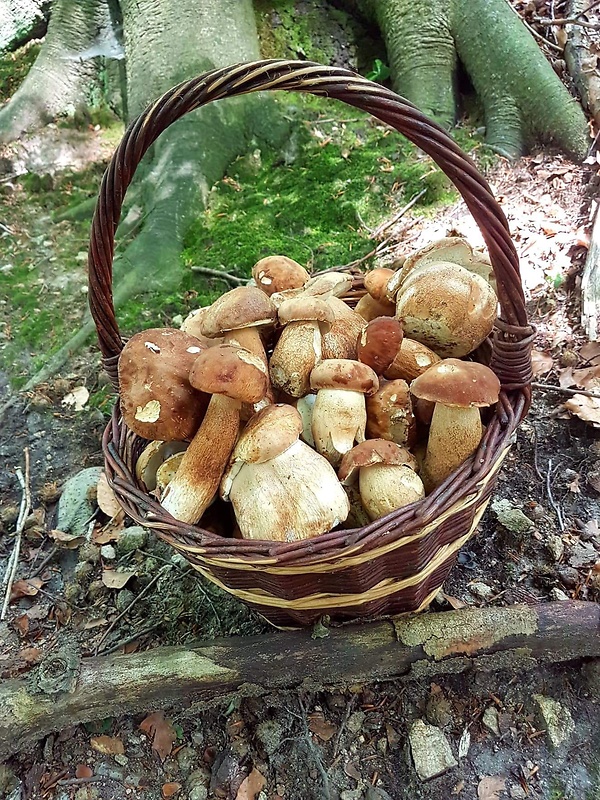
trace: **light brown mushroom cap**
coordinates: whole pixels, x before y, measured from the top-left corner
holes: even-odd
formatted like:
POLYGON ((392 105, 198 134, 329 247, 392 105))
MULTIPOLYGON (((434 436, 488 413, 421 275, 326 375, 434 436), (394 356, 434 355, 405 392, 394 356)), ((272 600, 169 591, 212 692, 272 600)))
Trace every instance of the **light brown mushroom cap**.
POLYGON ((252 273, 253 277, 258 287, 269 296, 277 292, 303 287, 310 277, 306 269, 295 261, 285 256, 275 255, 261 259, 253 266, 252 273))
POLYGON ((322 347, 322 359, 357 359, 357 338, 365 326, 365 320, 342 300, 334 296, 326 297, 326 301, 334 311, 335 318, 330 330, 323 334, 322 347))
POLYGON ((367 322, 381 316, 394 316, 396 309, 395 303, 386 301, 382 303, 374 299, 371 295, 367 293, 360 298, 355 308, 355 312, 365 319, 367 322))
POLYGON ((217 299, 203 315, 201 326, 202 334, 210 338, 218 337, 227 332, 250 327, 272 325, 276 320, 276 309, 266 294, 256 287, 240 286, 226 293, 217 299))
POLYGON ((173 441, 171 442, 157 441, 153 441, 143 450, 136 462, 136 477, 143 482, 149 492, 153 491, 156 487, 157 479, 157 472, 161 465, 173 455, 183 452, 187 449, 189 443, 173 441))
POLYGON ((362 468, 377 464, 394 465, 406 465, 412 469, 416 468, 417 462, 411 453, 405 448, 385 439, 369 439, 358 444, 343 456, 338 472, 338 477, 343 485, 351 485, 358 479, 358 471, 362 468))
POLYGON ((345 359, 328 359, 323 361, 312 370, 310 378, 311 389, 315 390, 326 389, 332 389, 357 392, 369 395, 378 390, 379 382, 376 373, 368 366, 356 361, 345 359))
POLYGON ((340 297, 346 293, 351 287, 353 282, 352 274, 339 272, 325 272, 314 276, 307 282, 303 288, 303 294, 306 296, 333 296, 340 297))
POLYGON ((233 452, 232 459, 242 461, 246 463, 263 463, 279 455, 290 447, 299 437, 303 428, 301 414, 293 406, 282 404, 274 404, 264 408, 258 413, 254 415, 244 429, 233 452))
POLYGON ((262 360, 243 348, 232 345, 223 345, 205 350, 196 360, 190 373, 190 381, 193 386, 206 393, 223 395, 247 403, 256 403, 263 399, 268 387, 268 377, 262 360))
POLYGON ((403 337, 400 347, 393 361, 390 365, 384 372, 384 376, 390 380, 397 379, 403 379, 410 383, 414 379, 430 368, 432 364, 438 363, 442 359, 438 355, 425 345, 415 340, 403 337))
POLYGON ((309 297, 302 296, 285 301, 278 309, 278 313, 280 324, 284 326, 293 322, 318 322, 322 332, 329 330, 335 319, 335 314, 331 306, 323 299, 315 297, 309 297))
POLYGON ((400 321, 392 317, 383 316, 371 320, 363 330, 358 338, 357 347, 358 360, 372 368, 378 375, 382 375, 392 364, 400 348, 403 337, 403 329, 400 321))
POLYGON ((406 381, 400 379, 391 381, 382 381, 378 391, 366 399, 367 420, 366 433, 368 438, 389 440, 401 445, 412 446, 416 436, 416 427, 409 387, 406 381))
POLYGON ((396 272, 388 268, 376 268, 366 273, 364 277, 364 285, 371 297, 380 302, 389 302, 386 297, 386 289, 389 281, 396 272))
POLYGON ((222 337, 207 337, 202 334, 202 321, 210 307, 201 307, 190 312, 179 328, 184 332, 195 337, 206 347, 211 347, 222 342, 222 337))
POLYGON ((451 358, 438 362, 411 383, 411 393, 417 398, 452 407, 467 408, 490 406, 497 401, 500 388, 499 379, 491 369, 484 365, 451 358))
POLYGON ((495 289, 495 277, 489 258, 486 253, 474 249, 467 240, 462 237, 445 237, 428 244, 407 257, 400 272, 400 283, 402 284, 413 271, 422 267, 441 262, 448 262, 455 263, 482 277, 495 289))
POLYGON ((197 357, 204 349, 202 343, 192 336, 174 328, 147 329, 134 335, 125 345, 119 358, 118 369, 120 388, 120 403, 124 421, 131 430, 148 440, 183 441, 192 438, 200 425, 210 399, 190 385, 189 373, 197 357))

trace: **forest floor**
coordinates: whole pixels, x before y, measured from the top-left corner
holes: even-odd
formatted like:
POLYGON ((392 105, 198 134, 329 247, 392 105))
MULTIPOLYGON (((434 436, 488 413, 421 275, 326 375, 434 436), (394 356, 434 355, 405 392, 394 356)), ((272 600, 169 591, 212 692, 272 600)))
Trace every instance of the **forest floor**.
MULTIPOLYGON (((112 800, 159 797, 308 800, 327 797, 346 799, 502 800, 509 798, 588 800, 600 798, 600 686, 597 672, 568 664, 517 675, 478 673, 334 689, 327 691, 268 695, 206 710, 174 708, 158 723, 163 735, 162 750, 147 732, 146 716, 106 719, 61 731, 11 759, 0 771, 0 797, 112 800), (439 777, 423 783, 416 774, 407 732, 418 718, 442 729, 457 763, 439 777), (536 694, 560 702, 559 728, 569 733, 556 751, 540 719, 536 694)), ((26 674, 62 641, 77 641, 83 655, 134 651, 226 635, 271 632, 263 620, 198 576, 157 537, 98 510, 93 497, 103 459, 100 444, 110 400, 95 346, 78 351, 57 375, 16 399, 1 422, 0 557, 7 564, 22 496, 18 467, 33 498, 7 618, 0 625, 0 668, 3 678, 26 674), (75 496, 88 498, 73 512, 79 521, 69 530, 58 530, 57 501, 68 477, 79 475, 75 496)), ((594 410, 587 409, 588 423, 563 406, 569 394, 538 389, 530 412, 501 471, 494 500, 432 608, 439 609, 573 599, 600 599, 600 428, 594 426, 594 410)), ((508 217, 520 256, 531 317, 536 327, 535 381, 568 389, 598 386, 600 345, 586 342, 579 326, 579 278, 586 251, 592 191, 598 183, 594 165, 576 166, 557 155, 540 153, 510 166, 500 160, 486 173, 508 217)), ((35 351, 10 332, 24 322, 33 327, 32 340, 65 336, 65 329, 44 329, 43 314, 63 297, 59 316, 80 319, 85 305, 84 261, 86 220, 53 224, 44 204, 27 218, 2 219, 4 240, 14 249, 0 269, 24 295, 30 291, 31 272, 40 289, 31 308, 21 304, 20 320, 5 306, 0 312, 6 372, 0 375, 0 402, 37 367, 35 351), (65 237, 74 239, 66 253, 65 237)), ((462 204, 457 202, 436 211, 409 213, 385 231, 382 265, 440 236, 458 232, 477 245, 480 238, 462 204)), ((9 209, 22 184, 5 180, 2 187, 9 209)), ((94 186, 101 167, 81 164, 94 186)), ((59 172, 52 179, 53 188, 67 181, 59 172)), ((162 311, 162 324, 170 323, 170 312, 162 311)), ((71 190, 86 196, 75 181, 71 190)), ((48 190, 36 183, 38 196, 48 190)))

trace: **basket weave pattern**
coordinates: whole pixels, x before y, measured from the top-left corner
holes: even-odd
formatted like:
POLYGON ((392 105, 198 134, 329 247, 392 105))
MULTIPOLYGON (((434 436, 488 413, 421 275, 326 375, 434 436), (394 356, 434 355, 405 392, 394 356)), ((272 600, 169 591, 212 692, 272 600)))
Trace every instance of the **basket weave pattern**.
MULTIPOLYGON (((530 403, 532 327, 528 325, 517 257, 505 217, 473 163, 440 127, 395 93, 345 70, 310 63, 274 60, 218 69, 173 88, 130 124, 104 176, 92 226, 89 254, 89 297, 105 368, 118 391, 117 363, 123 344, 116 319, 112 291, 114 239, 125 193, 144 154, 164 129, 183 115, 211 101, 259 90, 296 90, 334 98, 368 112, 395 128, 430 155, 456 185, 484 236, 497 281, 501 313, 493 333, 490 364, 502 383, 501 396, 477 453, 425 499, 397 511, 361 529, 332 531, 311 539, 290 543, 244 540, 226 537, 173 519, 135 478, 135 462, 146 442, 128 430, 120 417, 118 402, 103 439, 107 477, 119 500, 132 519, 150 528, 186 557, 200 573, 250 605, 277 625, 307 624, 326 613, 337 619, 419 610, 432 600, 453 565, 457 552, 473 533, 485 509, 514 432, 530 403)), ((359 294, 362 280, 358 277, 350 299, 359 294)))

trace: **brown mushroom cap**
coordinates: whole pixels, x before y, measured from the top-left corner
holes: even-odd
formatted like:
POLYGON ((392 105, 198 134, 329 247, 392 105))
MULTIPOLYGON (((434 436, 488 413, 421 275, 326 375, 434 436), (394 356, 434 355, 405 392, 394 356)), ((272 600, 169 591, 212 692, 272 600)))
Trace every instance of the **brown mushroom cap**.
POLYGON ((274 324, 276 317, 276 311, 268 296, 262 291, 256 287, 246 286, 240 286, 226 293, 217 299, 204 314, 202 319, 201 328, 203 335, 211 338, 220 336, 225 332, 251 327, 274 324))
POLYGON ((379 375, 383 374, 393 362, 399 350, 403 337, 403 329, 400 321, 392 317, 383 316, 372 319, 362 331, 358 338, 357 349, 358 359, 369 366, 379 375))
POLYGON ((124 421, 131 430, 148 440, 182 441, 191 439, 200 425, 210 399, 190 385, 189 374, 192 366, 204 347, 196 338, 176 329, 164 328, 144 330, 134 335, 125 345, 119 358, 118 369, 120 388, 120 403, 124 421))
POLYGON ((366 293, 359 300, 355 308, 355 312, 365 319, 367 322, 381 316, 395 316, 396 307, 394 303, 386 301, 382 303, 374 299, 370 294, 366 293))
POLYGON ((285 256, 275 255, 261 259, 255 264, 252 270, 253 277, 258 287, 269 296, 277 292, 303 287, 310 277, 306 269, 295 261, 285 256))
POLYGON ((433 365, 410 384, 411 393, 417 398, 452 407, 468 408, 489 406, 497 401, 500 388, 499 379, 491 369, 482 364, 450 358, 433 365))
POLYGON ((393 361, 384 372, 384 376, 389 379, 403 379, 410 382, 430 368, 432 364, 438 363, 442 359, 438 355, 425 345, 415 340, 404 337, 393 361))
POLYGON ((412 446, 416 433, 416 427, 409 387, 406 381, 400 379, 391 381, 383 381, 378 391, 366 399, 367 418, 366 433, 368 438, 384 439, 389 440, 401 445, 412 446))
POLYGON ((279 455, 290 447, 298 440, 303 428, 301 414, 293 406, 282 404, 274 404, 266 407, 252 417, 240 437, 233 454, 233 458, 247 463, 263 463, 279 455))
POLYGON ((377 464, 394 465, 407 465, 412 469, 416 469, 416 460, 408 450, 393 442, 383 439, 369 439, 358 444, 343 456, 338 472, 338 477, 343 485, 350 485, 356 481, 359 469, 377 464))
POLYGON ((246 403, 257 403, 264 397, 268 387, 268 376, 262 361, 247 350, 236 346, 223 344, 206 350, 196 359, 190 373, 190 384, 205 393, 223 395, 246 403))
POLYGON ((335 319, 335 315, 333 309, 325 300, 314 297, 309 297, 301 296, 296 298, 288 300, 281 304, 278 310, 278 314, 281 325, 286 325, 293 322, 319 322, 322 332, 329 330, 335 319))
POLYGON ((493 269, 487 254, 474 249, 467 240, 462 237, 456 236, 454 237, 445 237, 428 244, 407 257, 401 270, 399 278, 401 286, 413 270, 432 264, 443 262, 455 263, 479 275, 495 289, 495 279, 493 269))
POLYGON ((207 337, 202 334, 202 320, 211 307, 207 306, 192 310, 181 324, 180 328, 183 332, 196 337, 202 343, 204 347, 211 347, 222 342, 221 337, 207 337))
POLYGON ((388 268, 376 268, 366 273, 364 277, 364 285, 370 295, 376 300, 385 304, 388 302, 386 295, 386 289, 389 281, 396 272, 388 268))
POLYGON ((315 390, 324 389, 333 389, 358 392, 369 395, 378 390, 379 382, 376 373, 368 366, 356 361, 344 359, 328 359, 323 361, 312 370, 310 378, 311 389, 315 390))
POLYGON ((326 301, 334 311, 335 318, 330 330, 323 334, 322 347, 322 359, 357 359, 357 338, 365 326, 365 320, 353 310, 342 300, 334 296, 328 296, 326 301))

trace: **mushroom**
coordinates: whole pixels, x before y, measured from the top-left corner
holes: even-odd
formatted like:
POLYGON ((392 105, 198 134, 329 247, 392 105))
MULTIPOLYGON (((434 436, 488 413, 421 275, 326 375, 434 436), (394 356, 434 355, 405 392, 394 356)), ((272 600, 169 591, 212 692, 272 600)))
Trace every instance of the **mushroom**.
POLYGON ((266 407, 253 417, 240 436, 221 484, 221 497, 233 504, 236 517, 243 538, 292 542, 321 534, 340 524, 347 518, 349 511, 348 499, 333 469, 327 461, 298 438, 302 428, 302 421, 299 413, 291 406, 278 404, 266 407))
POLYGON ((280 323, 285 326, 271 356, 270 363, 270 374, 273 385, 293 397, 302 397, 310 391, 310 372, 322 359, 322 336, 331 326, 335 318, 332 308, 325 300, 313 297, 299 297, 282 303, 278 311, 280 323))
POLYGON ((409 383, 425 371, 433 364, 438 362, 442 359, 429 348, 425 345, 415 340, 404 337, 397 352, 393 361, 383 373, 387 379, 404 379, 409 383))
POLYGON ((204 348, 200 341, 186 333, 172 328, 142 330, 133 336, 125 345, 119 357, 118 367, 120 404, 124 421, 133 432, 148 440, 183 441, 193 437, 201 423, 209 398, 190 385, 189 374, 193 364, 204 348))
POLYGON ((181 464, 184 454, 183 452, 179 452, 172 455, 161 464, 156 474, 156 494, 160 499, 164 494, 166 488, 175 476, 181 464))
POLYGON ((378 375, 382 375, 392 364, 400 348, 403 338, 403 331, 401 323, 390 316, 376 317, 368 323, 359 336, 357 344, 357 355, 359 360, 372 368, 378 375))
POLYGON ((384 316, 394 316, 395 310, 395 305, 392 310, 391 304, 387 303, 383 304, 374 299, 371 295, 367 293, 361 297, 354 310, 368 322, 377 317, 384 316))
POLYGON ((214 337, 210 338, 202 334, 202 321, 204 317, 209 310, 210 306, 201 307, 190 312, 179 328, 186 333, 195 337, 201 342, 204 347, 210 347, 223 343, 223 337, 214 337))
POLYGON ((381 383, 378 391, 366 398, 366 407, 367 415, 366 434, 369 439, 385 439, 410 448, 414 443, 416 436, 416 425, 413 413, 409 387, 406 381, 399 379, 381 383))
POLYGON ((423 467, 423 480, 428 491, 440 484, 470 456, 475 452, 480 443, 483 431, 480 416, 479 408, 489 406, 497 401, 500 388, 499 380, 492 370, 481 364, 453 359, 446 359, 432 366, 411 383, 411 392, 415 397, 435 403, 423 467))
POLYGON ((394 270, 387 268, 376 268, 366 273, 364 279, 365 288, 371 297, 383 307, 387 309, 386 313, 381 316, 389 315, 393 316, 395 309, 395 302, 387 297, 386 291, 390 280, 397 274, 394 270))
POLYGON ((486 254, 473 248, 465 238, 456 236, 442 238, 423 247, 407 257, 397 277, 398 287, 402 286, 407 277, 415 270, 432 264, 436 264, 440 262, 455 263, 483 278, 496 292, 496 282, 492 266, 486 254))
POLYGON ((202 391, 212 394, 203 422, 183 457, 178 471, 167 487, 161 502, 164 508, 175 518, 188 523, 195 523, 200 519, 216 493, 223 473, 238 436, 241 403, 255 403, 264 397, 268 384, 268 377, 262 360, 243 348, 224 344, 205 350, 197 359, 190 374, 190 383, 202 391))
POLYGON ((302 288, 289 289, 274 293, 271 297, 271 299, 277 309, 287 300, 299 297, 318 297, 323 299, 334 296, 339 298, 343 295, 351 288, 353 281, 352 277, 349 273, 329 272, 326 272, 316 275, 309 279, 302 288))
POLYGON ((316 394, 308 394, 303 397, 296 399, 292 403, 300 415, 302 420, 302 429, 301 436, 304 441, 314 448, 315 444, 312 432, 312 416, 316 399, 316 394))
POLYGON ((357 338, 365 326, 365 320, 353 310, 342 300, 335 296, 326 297, 326 301, 333 311, 335 316, 331 329, 323 334, 322 343, 322 359, 357 359, 357 338))
POLYGON ((136 476, 138 480, 143 482, 149 492, 153 492, 157 484, 157 472, 163 463, 175 454, 180 453, 187 449, 188 443, 174 441, 170 442, 160 441, 153 441, 143 450, 136 462, 136 476))
POLYGON ((425 491, 421 480, 414 471, 416 464, 415 460, 408 450, 392 442, 382 439, 369 439, 359 444, 344 455, 338 474, 343 485, 352 486, 358 479, 361 501, 371 520, 375 520, 400 508, 421 499, 425 496, 425 491))
POLYGON ((353 447, 355 442, 364 441, 367 417, 366 413, 365 396, 377 391, 379 383, 376 373, 368 366, 355 361, 339 359, 323 360, 310 374, 310 387, 317 392, 312 418, 312 431, 317 451, 326 457, 333 466, 337 466, 344 454, 353 447))
POLYGON ((425 344, 443 357, 458 357, 468 354, 481 344, 491 332, 496 318, 497 300, 495 293, 484 279, 455 264, 441 262, 417 270, 405 280, 397 296, 396 317, 401 320, 406 335, 425 344))
POLYGON ((311 277, 304 267, 286 256, 277 255, 266 257, 258 261, 252 269, 252 274, 257 286, 269 296, 276 293, 292 289, 301 289, 311 277))

